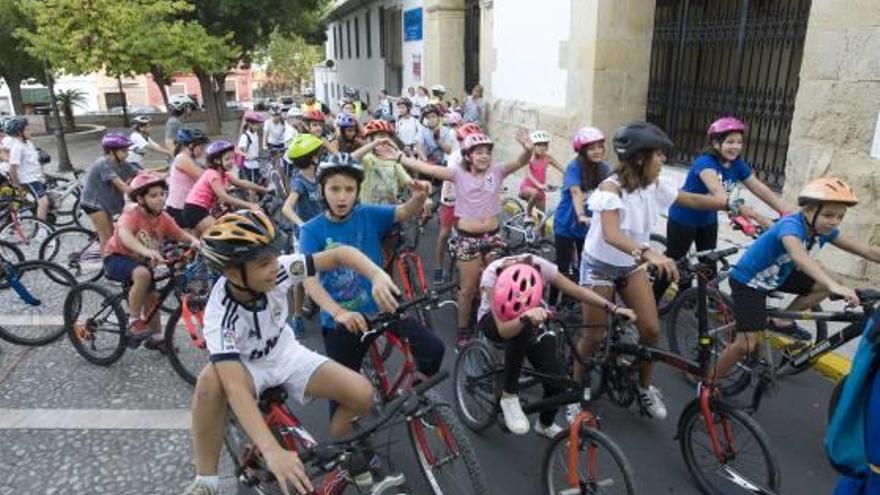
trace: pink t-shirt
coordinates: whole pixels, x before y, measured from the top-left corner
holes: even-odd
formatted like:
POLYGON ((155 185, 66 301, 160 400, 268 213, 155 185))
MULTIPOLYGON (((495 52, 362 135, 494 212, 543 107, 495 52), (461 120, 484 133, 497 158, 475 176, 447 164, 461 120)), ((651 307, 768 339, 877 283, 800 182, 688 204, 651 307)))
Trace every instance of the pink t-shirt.
MULTIPOLYGON (((495 285, 498 277, 498 268, 504 263, 511 259, 523 260, 528 257, 531 257, 531 264, 539 268, 545 286, 552 284, 558 274, 558 267, 554 264, 543 258, 532 255, 515 255, 498 259, 489 264, 483 271, 480 282, 481 296, 486 288, 491 290, 495 285)), ((478 321, 491 311, 491 300, 486 297, 481 297, 480 306, 478 310, 478 321)))
POLYGON ((477 176, 467 171, 462 167, 454 167, 453 181, 455 188, 455 216, 462 219, 477 219, 495 216, 501 212, 501 206, 500 195, 502 191, 505 174, 504 165, 496 164, 491 166, 483 176, 477 176))
POLYGON ((187 196, 197 181, 184 172, 178 169, 177 164, 184 160, 190 160, 182 155, 177 155, 172 163, 171 171, 168 179, 169 187, 168 196, 166 200, 166 207, 182 210, 186 201, 187 196))
POLYGON ((140 205, 130 205, 122 214, 116 222, 116 227, 113 234, 104 250, 104 257, 113 254, 119 254, 140 260, 142 257, 128 249, 122 242, 119 236, 119 228, 124 227, 147 248, 159 251, 166 237, 172 238, 183 242, 187 240, 184 232, 175 222, 169 214, 163 211, 159 217, 149 216, 140 205))
POLYGON ((200 177, 187 195, 185 203, 199 206, 210 211, 216 200, 216 196, 212 187, 212 181, 219 179, 224 189, 228 187, 230 180, 229 175, 225 172, 221 174, 220 170, 212 169, 207 169, 200 177))
MULTIPOLYGON (((550 161, 546 158, 534 158, 529 163, 529 173, 542 184, 546 184, 546 172, 550 161)), ((534 184, 527 175, 523 180, 523 184, 528 184, 532 186, 538 186, 538 184, 534 184)))

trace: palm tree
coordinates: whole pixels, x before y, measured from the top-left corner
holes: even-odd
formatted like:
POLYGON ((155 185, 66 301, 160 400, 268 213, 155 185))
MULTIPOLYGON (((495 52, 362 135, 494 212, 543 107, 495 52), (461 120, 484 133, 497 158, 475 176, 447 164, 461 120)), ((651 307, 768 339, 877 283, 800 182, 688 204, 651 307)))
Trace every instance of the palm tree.
POLYGON ((62 90, 57 92, 56 96, 60 111, 64 114, 64 126, 65 132, 75 132, 75 125, 73 111, 73 106, 83 106, 86 102, 86 93, 77 89, 70 89, 68 90, 62 90))

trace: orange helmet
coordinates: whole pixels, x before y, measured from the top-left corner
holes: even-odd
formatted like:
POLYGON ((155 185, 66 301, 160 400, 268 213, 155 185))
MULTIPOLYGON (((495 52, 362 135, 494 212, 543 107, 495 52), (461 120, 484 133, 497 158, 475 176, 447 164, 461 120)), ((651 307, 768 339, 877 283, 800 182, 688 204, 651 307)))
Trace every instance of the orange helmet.
POLYGON ((363 130, 364 136, 369 136, 375 133, 381 132, 393 136, 395 132, 394 125, 384 120, 379 119, 375 119, 370 121, 364 126, 363 130))
POLYGON ((829 177, 811 180, 801 191, 798 196, 798 205, 801 206, 813 202, 831 202, 844 204, 848 206, 852 206, 858 204, 858 199, 852 188, 840 179, 829 177))
POLYGON ((276 236, 275 226, 266 214, 261 211, 241 210, 221 216, 203 235, 200 252, 212 266, 221 271, 232 266, 240 266, 267 253, 279 253, 281 248, 280 237, 276 236))
POLYGON ((302 113, 302 121, 313 121, 324 122, 325 118, 324 114, 319 110, 315 109, 311 109, 306 111, 302 113))

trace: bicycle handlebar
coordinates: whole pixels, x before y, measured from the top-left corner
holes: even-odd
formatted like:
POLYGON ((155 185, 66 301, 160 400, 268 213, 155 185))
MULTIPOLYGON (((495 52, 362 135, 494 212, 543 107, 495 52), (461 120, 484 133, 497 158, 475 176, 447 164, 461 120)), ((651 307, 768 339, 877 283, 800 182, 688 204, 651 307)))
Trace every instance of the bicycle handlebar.
MULTIPOLYGON (((854 289, 860 301, 862 307, 869 306, 880 301, 880 290, 862 288, 864 289, 854 289)), ((835 300, 841 300, 844 298, 836 294, 830 294, 828 299, 835 300)))
POLYGON ((416 306, 426 304, 430 307, 436 302, 439 295, 447 292, 457 287, 457 283, 448 283, 428 292, 421 297, 400 304, 394 312, 381 314, 372 318, 367 318, 367 322, 369 330, 361 334, 360 342, 365 342, 368 337, 383 333, 395 323, 409 309, 416 306))

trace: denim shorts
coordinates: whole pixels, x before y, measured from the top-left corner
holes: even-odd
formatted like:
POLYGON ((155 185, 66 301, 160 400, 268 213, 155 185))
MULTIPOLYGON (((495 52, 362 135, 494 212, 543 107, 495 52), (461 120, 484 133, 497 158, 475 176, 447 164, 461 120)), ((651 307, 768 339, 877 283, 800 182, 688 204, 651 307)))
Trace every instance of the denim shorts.
POLYGON ((589 287, 598 287, 602 286, 611 287, 616 287, 621 282, 627 279, 638 267, 638 265, 620 266, 612 265, 592 258, 583 252, 580 265, 580 274, 579 285, 589 287))
POLYGON ((46 195, 47 188, 45 183, 40 181, 35 181, 33 182, 25 183, 24 186, 30 190, 34 197, 39 199, 46 195))

